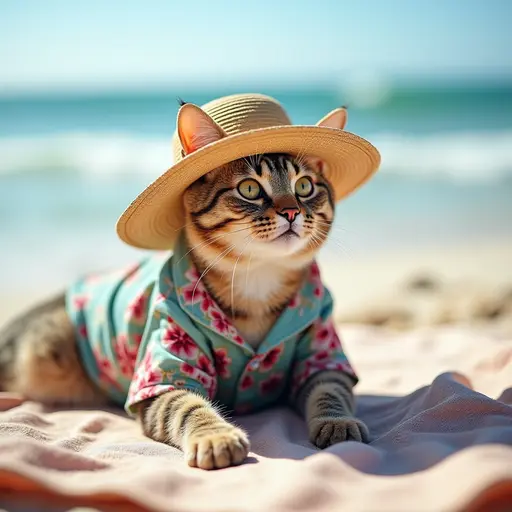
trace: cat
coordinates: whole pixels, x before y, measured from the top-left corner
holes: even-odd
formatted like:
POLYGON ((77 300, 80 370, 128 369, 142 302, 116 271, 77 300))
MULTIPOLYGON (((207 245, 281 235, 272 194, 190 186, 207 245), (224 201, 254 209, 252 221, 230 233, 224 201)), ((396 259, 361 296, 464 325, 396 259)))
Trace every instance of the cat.
MULTIPOLYGON (((256 388, 269 393, 262 406, 286 400, 306 421, 311 442, 320 449, 345 440, 367 442, 370 435, 365 424, 354 416, 353 387, 358 380, 346 358, 332 323, 330 295, 320 282, 315 257, 329 235, 335 213, 332 190, 322 171, 323 163, 311 157, 282 154, 259 154, 236 160, 207 173, 187 188, 182 200, 186 218, 183 228, 181 257, 158 254, 148 257, 148 266, 158 260, 162 274, 147 278, 143 264, 113 275, 136 289, 139 277, 147 280, 137 301, 119 312, 131 317, 127 334, 107 333, 108 350, 115 355, 113 360, 99 359, 97 347, 84 348, 98 325, 76 322, 76 315, 87 315, 86 296, 77 292, 71 300, 65 293, 23 313, 0 331, 0 389, 22 393, 26 398, 44 403, 102 405, 114 400, 120 403, 128 396, 129 409, 138 419, 146 436, 182 449, 189 466, 211 470, 241 464, 251 450, 248 435, 220 410, 236 402, 222 399, 240 379, 240 389, 256 388), (210 340, 203 324, 174 319, 163 306, 170 295, 187 296, 187 307, 196 308, 195 313, 222 323, 210 340), (234 359, 234 352, 212 348, 224 328, 247 357, 242 366, 234 359), (172 360, 155 369, 145 352, 161 353, 162 343, 172 352, 172 360), (191 268, 183 272, 190 284, 170 282, 173 274, 165 268, 179 269, 187 261, 191 268), (276 330, 286 337, 266 353, 258 354, 268 336, 275 336, 276 330), (305 322, 300 313, 316 311, 316 317, 300 332, 294 332, 294 322, 305 322), (317 352, 296 357, 294 352, 318 343, 317 352), (91 372, 85 353, 90 355, 100 369, 91 372), (165 384, 148 376, 147 372, 168 379, 165 384), (260 363, 267 373, 252 369, 253 362, 260 363), (291 367, 295 373, 296 390, 290 382, 291 367), (70 299, 76 307, 75 316, 70 313, 70 299), (297 298, 308 303, 297 307, 297 298), (280 365, 288 365, 285 377, 280 365), (147 305, 153 301, 159 304, 152 309, 147 305), (157 331, 165 320, 165 330, 157 331)), ((177 126, 186 154, 221 136, 207 118, 182 118, 177 126)), ((93 317, 105 330, 107 310, 96 301, 93 317)), ((115 286, 110 304, 119 305, 124 288, 115 286)), ((89 276, 90 283, 114 278, 101 275, 89 276)), ((343 128, 344 117, 324 121, 343 128)), ((185 306, 177 300, 173 307, 181 312, 185 306)))

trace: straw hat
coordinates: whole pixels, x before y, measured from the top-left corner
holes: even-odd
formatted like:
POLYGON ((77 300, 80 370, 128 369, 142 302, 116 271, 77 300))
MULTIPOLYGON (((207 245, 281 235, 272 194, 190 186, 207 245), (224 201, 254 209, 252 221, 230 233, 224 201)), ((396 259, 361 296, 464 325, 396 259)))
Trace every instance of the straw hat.
POLYGON ((240 158, 262 153, 286 153, 294 155, 307 155, 320 158, 325 164, 325 175, 332 185, 336 202, 344 198, 363 184, 376 172, 380 163, 379 151, 366 140, 342 129, 346 118, 345 109, 337 109, 326 116, 316 126, 305 126, 293 125, 284 109, 275 99, 259 94, 239 94, 220 98, 200 107, 190 104, 183 105, 178 112, 178 128, 173 136, 174 165, 151 184, 132 202, 118 220, 116 228, 119 237, 128 244, 137 248, 167 250, 172 248, 185 221, 182 196, 187 187, 209 171, 240 158), (186 133, 187 127, 180 127, 191 116, 203 116, 216 132, 216 137, 192 137, 186 133))

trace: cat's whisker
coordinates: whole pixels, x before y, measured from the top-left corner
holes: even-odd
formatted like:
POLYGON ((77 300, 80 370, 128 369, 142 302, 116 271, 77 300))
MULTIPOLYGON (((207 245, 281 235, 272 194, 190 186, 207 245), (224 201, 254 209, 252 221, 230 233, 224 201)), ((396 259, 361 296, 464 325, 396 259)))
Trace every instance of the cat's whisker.
POLYGON ((242 250, 236 260, 233 269, 232 273, 231 286, 231 317, 233 318, 235 317, 234 298, 234 283, 236 271, 237 266, 240 259, 248 245, 254 240, 251 236, 250 233, 248 236, 249 240, 242 249, 242 250))
POLYGON ((255 171, 255 166, 253 162, 251 161, 251 157, 243 157, 242 160, 246 166, 249 171, 251 172, 255 171))
MULTIPOLYGON (((223 238, 231 234, 238 233, 250 229, 250 227, 246 227, 233 231, 214 236, 213 238, 208 238, 204 241, 198 244, 193 247, 180 258, 177 263, 179 263, 187 256, 193 251, 204 246, 207 246, 212 244, 219 239, 223 238)), ((252 222, 248 222, 248 224, 252 224, 252 222)))
POLYGON ((310 239, 308 242, 308 247, 310 247, 314 249, 318 247, 319 247, 320 243, 316 238, 317 237, 313 234, 310 235, 310 239))
POLYGON ((231 244, 233 245, 228 246, 228 248, 218 255, 211 264, 207 266, 200 276, 193 289, 192 296, 192 302, 194 302, 195 294, 197 287, 199 284, 201 280, 209 271, 214 265, 235 248, 235 244, 231 244))
MULTIPOLYGON (((333 235, 329 236, 329 240, 336 244, 337 247, 344 253, 349 257, 351 257, 350 253, 348 251, 347 247, 341 244, 333 235)), ((321 228, 317 228, 317 230, 323 233, 327 240, 327 238, 329 234, 324 231, 323 232, 321 228)))
POLYGON ((315 243, 316 241, 316 247, 320 247, 325 240, 320 239, 318 236, 313 233, 311 233, 311 238, 315 243))
POLYGON ((327 229, 328 230, 330 234, 329 236, 333 236, 332 233, 336 233, 340 235, 341 236, 347 234, 354 234, 354 232, 347 229, 341 226, 339 226, 335 224, 324 223, 317 221, 315 221, 315 229, 319 229, 321 228, 325 230, 327 229))
POLYGON ((247 296, 248 283, 248 280, 250 269, 251 262, 253 253, 251 252, 249 256, 248 264, 247 267, 246 271, 245 288, 245 292, 247 296))
POLYGON ((314 222, 320 224, 321 224, 325 226, 331 226, 333 230, 334 229, 343 231, 354 234, 355 232, 343 226, 338 225, 333 222, 329 222, 314 218, 314 222))

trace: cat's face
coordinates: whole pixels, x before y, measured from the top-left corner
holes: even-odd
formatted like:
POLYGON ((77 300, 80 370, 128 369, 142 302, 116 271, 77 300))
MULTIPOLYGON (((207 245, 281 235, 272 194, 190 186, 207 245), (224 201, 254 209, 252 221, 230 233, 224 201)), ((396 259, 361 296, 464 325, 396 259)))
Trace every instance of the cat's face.
POLYGON ((202 242, 205 251, 227 252, 268 260, 270 265, 279 258, 295 258, 307 261, 312 259, 326 239, 334 217, 334 207, 330 185, 312 160, 281 154, 266 154, 253 156, 230 163, 209 173, 189 187, 184 196, 184 203, 187 216, 187 232, 189 240, 195 246, 202 242))

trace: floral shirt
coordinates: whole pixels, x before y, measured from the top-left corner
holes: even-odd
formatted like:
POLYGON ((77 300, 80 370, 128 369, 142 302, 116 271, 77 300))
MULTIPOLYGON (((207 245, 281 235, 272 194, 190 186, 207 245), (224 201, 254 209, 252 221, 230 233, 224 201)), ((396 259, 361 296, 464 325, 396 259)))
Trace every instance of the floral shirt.
POLYGON ((344 353, 331 317, 333 303, 330 293, 322 284, 317 263, 312 264, 307 279, 256 350, 244 341, 228 318, 208 293, 190 259, 181 238, 172 254, 157 253, 126 269, 110 273, 85 277, 72 284, 67 293, 67 310, 75 328, 79 350, 87 373, 107 394, 111 400, 125 406, 126 411, 134 414, 134 404, 174 389, 188 389, 221 403, 238 413, 250 412, 278 401, 284 394, 291 399, 310 376, 321 370, 338 370, 350 375, 357 383, 357 378, 344 353))

